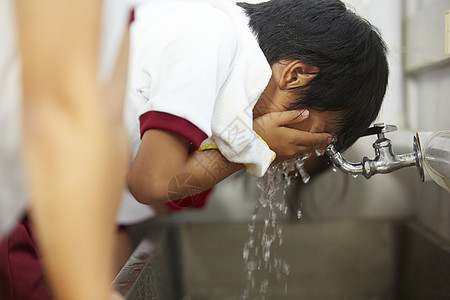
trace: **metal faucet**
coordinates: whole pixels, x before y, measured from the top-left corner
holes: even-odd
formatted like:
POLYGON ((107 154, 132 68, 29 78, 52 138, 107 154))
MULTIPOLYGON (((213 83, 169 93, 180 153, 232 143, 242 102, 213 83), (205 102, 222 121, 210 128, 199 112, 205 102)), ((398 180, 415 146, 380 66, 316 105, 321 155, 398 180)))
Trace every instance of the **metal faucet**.
POLYGON ((375 151, 375 158, 372 160, 365 156, 360 163, 353 163, 349 162, 343 157, 341 153, 337 151, 334 144, 330 144, 326 149, 326 152, 335 166, 337 168, 343 172, 354 176, 361 174, 368 179, 378 173, 383 174, 392 172, 401 168, 412 166, 416 165, 421 175, 423 173, 421 163, 422 160, 420 151, 417 146, 417 138, 414 136, 413 148, 414 152, 406 154, 395 155, 392 148, 391 141, 385 137, 385 133, 395 131, 398 129, 395 125, 387 125, 383 123, 376 123, 373 127, 369 128, 363 136, 376 134, 378 138, 373 144, 373 147, 375 151))

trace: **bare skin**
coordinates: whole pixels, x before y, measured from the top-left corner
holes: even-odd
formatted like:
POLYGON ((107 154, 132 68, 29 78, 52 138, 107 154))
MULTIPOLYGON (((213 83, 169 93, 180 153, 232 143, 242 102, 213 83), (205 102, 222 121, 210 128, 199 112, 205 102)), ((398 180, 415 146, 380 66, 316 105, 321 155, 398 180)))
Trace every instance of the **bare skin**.
POLYGON ((16 7, 19 29, 19 38, 23 64, 25 161, 32 204, 32 215, 36 225, 39 244, 45 257, 43 261, 47 279, 54 299, 120 299, 120 295, 109 289, 112 279, 112 252, 116 213, 125 181, 127 162, 127 140, 121 119, 127 64, 127 44, 123 47, 118 65, 110 87, 100 87, 97 82, 99 24, 102 1, 88 0, 74 1, 32 1, 16 0, 16 7))
MULTIPOLYGON (((229 162, 216 150, 189 153, 189 141, 178 135, 170 132, 159 130, 148 130, 143 136, 139 150, 128 174, 128 183, 130 190, 139 202, 152 205, 158 204, 192 195, 191 185, 177 183, 176 187, 170 185, 181 174, 190 174, 198 184, 196 191, 208 189, 230 175, 244 167, 243 165, 229 162), (174 197, 171 191, 176 188, 178 194, 174 197)), ((273 74, 269 84, 256 105, 254 111, 254 129, 277 155, 277 160, 280 161, 306 153, 318 148, 324 148, 331 140, 331 134, 321 132, 310 132, 311 127, 317 128, 321 122, 320 118, 312 121, 311 125, 303 125, 305 129, 300 130, 295 128, 300 127, 312 117, 308 110, 295 111, 286 111, 283 104, 293 100, 288 88, 295 85, 304 84, 312 79, 310 67, 298 61, 286 64, 285 62, 272 66, 273 74)))
MULTIPOLYGON (((147 204, 159 203, 191 196, 191 191, 188 185, 175 187, 179 192, 178 197, 169 197, 168 190, 174 190, 168 184, 179 174, 190 174, 197 179, 199 191, 208 189, 235 172, 244 168, 244 165, 229 162, 217 150, 199 151, 189 154, 190 144, 188 140, 176 134, 161 130, 148 130, 144 135, 134 162, 128 174, 128 182, 130 189, 137 200, 147 204), (165 157, 171 159, 155 159, 155 157, 165 157)), ((319 145, 325 145, 329 135, 313 134, 303 132, 283 126, 290 123, 294 120, 301 123, 308 116, 298 117, 301 112, 295 111, 277 113, 272 116, 265 115, 264 134, 269 145, 274 144, 272 149, 284 157, 294 155, 303 151, 310 151, 319 145), (297 140, 303 140, 301 145, 297 144, 297 140), (286 146, 288 140, 292 147, 286 146), (278 143, 279 139, 285 143, 278 143)))

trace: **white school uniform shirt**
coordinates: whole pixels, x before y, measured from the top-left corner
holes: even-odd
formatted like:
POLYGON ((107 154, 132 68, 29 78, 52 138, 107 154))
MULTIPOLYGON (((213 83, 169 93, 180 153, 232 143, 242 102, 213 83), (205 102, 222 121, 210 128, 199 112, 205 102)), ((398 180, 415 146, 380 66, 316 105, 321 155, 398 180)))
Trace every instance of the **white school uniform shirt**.
MULTIPOLYGON (((18 38, 14 7, 14 2, 10 0, 1 0, 0 5, 0 35, 1 39, 0 58, 0 179, 0 240, 9 232, 24 213, 28 205, 28 196, 25 183, 21 149, 22 145, 22 90, 20 54, 18 46, 18 38)), ((128 24, 129 14, 133 0, 105 0, 103 6, 99 60, 99 82, 101 83, 109 79, 119 51, 123 35, 128 24)))
MULTIPOLYGON (((211 137, 235 147, 235 143, 226 140, 229 135, 226 131, 228 125, 232 125, 230 130, 246 131, 255 147, 251 148, 254 152, 245 154, 254 157, 264 157, 268 167, 273 158, 273 153, 264 142, 261 143, 252 129, 252 109, 270 79, 271 69, 248 26, 248 20, 241 8, 228 1, 170 1, 166 0, 147 3, 135 8, 135 21, 131 26, 129 77, 124 119, 128 130, 133 160, 139 147, 141 135, 148 129, 157 128, 176 132, 191 141, 196 150, 205 138, 217 148, 217 144, 211 137), (239 119, 238 125, 232 122, 239 119), (245 127, 238 129, 236 125, 245 127)), ((155 214, 151 208, 137 202, 128 191, 124 195, 117 222, 125 225, 145 220, 155 214)), ((252 163, 244 160, 235 162, 252 163)))

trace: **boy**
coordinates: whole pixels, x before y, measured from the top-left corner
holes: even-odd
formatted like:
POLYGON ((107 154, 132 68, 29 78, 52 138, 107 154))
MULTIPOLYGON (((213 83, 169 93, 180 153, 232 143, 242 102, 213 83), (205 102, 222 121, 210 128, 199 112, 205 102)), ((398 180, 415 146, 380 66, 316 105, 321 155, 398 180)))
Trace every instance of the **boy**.
POLYGON ((139 202, 154 205, 187 197, 192 198, 188 205, 194 206, 199 199, 196 194, 207 189, 233 173, 245 167, 252 175, 261 176, 273 160, 280 161, 322 148, 331 142, 332 134, 337 137, 337 146, 341 151, 352 145, 378 114, 386 88, 388 75, 385 46, 380 36, 370 24, 350 11, 339 0, 274 0, 258 4, 232 3, 222 1, 194 2, 157 2, 144 5, 137 9, 131 37, 130 87, 126 108, 126 121, 132 142, 134 159, 128 175, 128 183, 131 193, 139 202))

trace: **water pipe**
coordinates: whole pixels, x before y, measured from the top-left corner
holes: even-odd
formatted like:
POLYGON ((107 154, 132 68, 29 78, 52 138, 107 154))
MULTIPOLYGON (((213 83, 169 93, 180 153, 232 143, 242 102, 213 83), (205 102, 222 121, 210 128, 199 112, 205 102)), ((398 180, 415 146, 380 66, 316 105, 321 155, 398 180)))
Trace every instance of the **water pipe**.
POLYGON ((434 181, 450 193, 450 131, 442 131, 435 133, 416 133, 413 140, 413 152, 399 155, 394 154, 390 140, 384 134, 397 130, 396 125, 387 125, 383 123, 379 123, 368 129, 365 135, 377 134, 377 140, 372 144, 375 152, 375 158, 371 159, 364 157, 360 163, 356 163, 348 162, 336 148, 334 144, 330 144, 326 149, 327 154, 336 168, 345 173, 351 175, 357 175, 361 174, 368 179, 377 174, 384 174, 392 172, 405 167, 416 166, 419 173, 423 181, 434 181))

